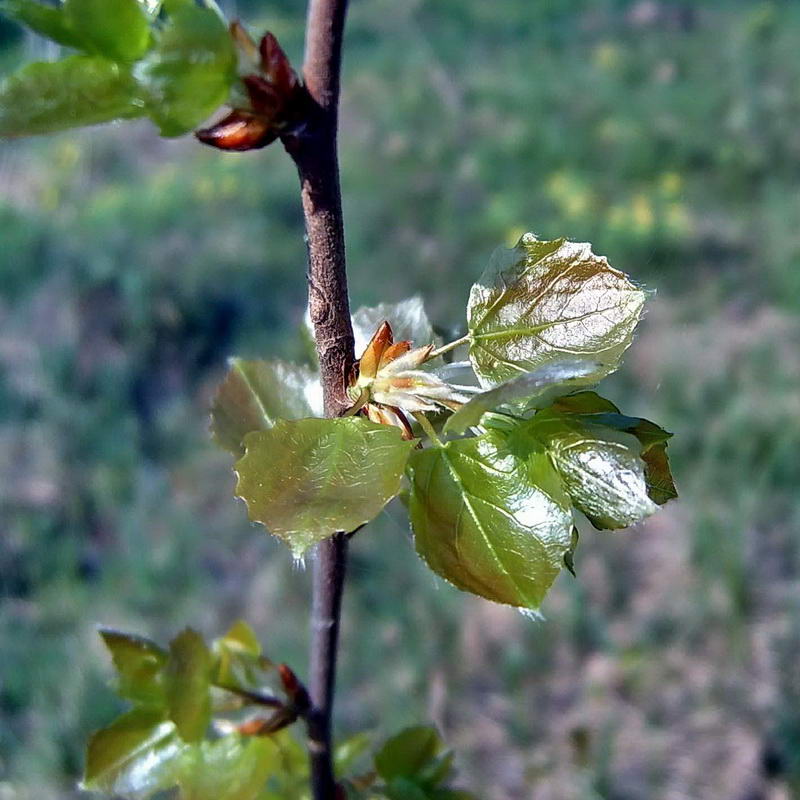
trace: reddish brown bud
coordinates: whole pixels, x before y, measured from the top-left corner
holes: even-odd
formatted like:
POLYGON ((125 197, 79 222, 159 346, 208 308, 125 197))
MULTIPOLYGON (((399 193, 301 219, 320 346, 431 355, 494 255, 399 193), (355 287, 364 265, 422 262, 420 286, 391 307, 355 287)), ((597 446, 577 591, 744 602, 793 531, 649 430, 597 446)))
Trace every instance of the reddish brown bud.
POLYGON ((196 131, 195 136, 203 143, 226 151, 245 151, 262 148, 274 141, 277 137, 277 133, 273 129, 269 120, 249 112, 241 111, 234 111, 211 127, 196 131))
POLYGON ((385 351, 393 345, 393 335, 391 327, 388 321, 384 321, 379 327, 365 349, 359 361, 359 367, 360 377, 370 379, 376 376, 385 351))
POLYGON ((286 99, 280 95, 274 86, 264 78, 258 75, 246 75, 242 79, 254 111, 270 120, 274 119, 284 107, 286 99))
POLYGON ((285 664, 280 664, 277 669, 287 696, 291 702, 294 709, 301 714, 305 712, 310 706, 310 698, 305 687, 299 680, 291 668, 285 664))
POLYGON ((261 65, 262 70, 269 81, 274 84, 279 93, 287 98, 295 91, 299 84, 299 80, 285 53, 272 33, 268 32, 262 39, 260 43, 261 65))

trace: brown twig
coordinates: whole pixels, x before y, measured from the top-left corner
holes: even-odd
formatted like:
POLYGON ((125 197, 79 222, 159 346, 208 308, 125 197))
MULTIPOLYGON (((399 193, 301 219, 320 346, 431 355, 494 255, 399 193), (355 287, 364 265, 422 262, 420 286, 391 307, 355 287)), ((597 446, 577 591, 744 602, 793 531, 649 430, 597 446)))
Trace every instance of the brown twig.
MULTIPOLYGON (((345 379, 355 358, 347 286, 343 223, 337 152, 338 107, 342 42, 347 0, 310 0, 307 17, 305 58, 303 73, 310 108, 307 123, 283 138, 284 145, 296 164, 299 173, 308 249, 309 306, 319 360, 326 416, 340 416, 350 404, 345 391, 345 379)), ((314 563, 309 684, 311 706, 307 717, 313 800, 333 800, 337 793, 332 763, 331 726, 340 615, 348 541, 345 533, 338 533, 318 546, 314 563)))

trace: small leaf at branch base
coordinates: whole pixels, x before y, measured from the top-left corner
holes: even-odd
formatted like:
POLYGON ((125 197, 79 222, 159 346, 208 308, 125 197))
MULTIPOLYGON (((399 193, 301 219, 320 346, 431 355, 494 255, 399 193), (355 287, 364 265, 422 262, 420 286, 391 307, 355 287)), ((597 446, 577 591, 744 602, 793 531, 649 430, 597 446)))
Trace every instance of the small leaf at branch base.
POLYGON ((0 5, 0 13, 9 17, 20 23, 25 25, 35 32, 60 44, 72 48, 79 49, 83 46, 81 39, 70 25, 62 5, 55 6, 33 0, 1 0, 0 5))
POLYGON ((557 475, 543 453, 524 459, 512 454, 502 433, 490 431, 478 437, 453 441, 443 446, 413 452, 409 462, 411 489, 409 508, 418 553, 433 570, 457 587, 494 601, 524 608, 537 609, 562 567, 564 554, 570 547, 572 521, 569 506, 557 475))
POLYGON ((217 392, 212 407, 212 436, 218 444, 240 458, 244 453, 243 438, 250 432, 270 429, 279 418, 298 419, 321 413, 321 409, 311 404, 318 399, 319 378, 307 368, 279 361, 248 361, 235 358, 230 361, 229 372, 217 392))
POLYGON ((147 49, 150 42, 150 23, 146 11, 137 0, 64 0, 63 11, 69 25, 81 39, 83 49, 115 61, 131 62, 142 56, 147 49))
POLYGON ((182 739, 190 743, 199 741, 203 738, 210 723, 211 711, 210 683, 212 663, 211 654, 199 633, 187 628, 171 642, 169 656, 164 675, 166 698, 170 718, 175 724, 182 739))
POLYGON ((571 391, 571 383, 592 373, 597 367, 596 362, 578 359, 570 359, 550 363, 500 384, 495 387, 474 396, 448 419, 444 427, 444 431, 459 434, 478 424, 483 414, 499 406, 523 400, 528 404, 535 399, 549 394, 554 390, 560 393, 571 391))
POLYGON ((101 629, 100 633, 111 655, 118 677, 117 691, 120 696, 143 704, 162 705, 164 701, 164 690, 160 674, 168 658, 167 653, 150 640, 139 636, 108 629, 101 629))
POLYGON ((555 360, 576 356, 598 362, 598 368, 584 379, 586 385, 594 383, 617 368, 623 353, 629 345, 643 308, 645 293, 630 282, 624 274, 610 267, 606 259, 595 255, 588 244, 571 243, 565 240, 541 241, 531 234, 525 234, 516 248, 496 250, 486 271, 472 288, 468 305, 468 324, 470 339, 470 359, 483 385, 492 386, 555 360))
POLYGON ((168 18, 166 24, 157 34, 154 47, 137 69, 137 76, 146 91, 148 113, 164 136, 179 136, 192 130, 227 101, 230 88, 236 78, 236 55, 231 37, 222 19, 212 9, 182 3, 168 18))
POLYGON ((143 116, 144 110, 137 84, 124 66, 98 57, 74 55, 57 62, 37 62, 29 64, 7 78, 0 87, 0 136, 10 137, 44 133, 107 122, 119 119, 143 116))
POLYGON ((286 541, 296 556, 300 556, 308 547, 338 531, 351 531, 375 517, 390 499, 399 492, 402 475, 413 442, 403 441, 400 430, 351 417, 338 419, 279 420, 271 430, 253 432, 245 436, 246 455, 235 464, 239 480, 235 493, 247 503, 250 518, 265 525, 270 532, 286 541))

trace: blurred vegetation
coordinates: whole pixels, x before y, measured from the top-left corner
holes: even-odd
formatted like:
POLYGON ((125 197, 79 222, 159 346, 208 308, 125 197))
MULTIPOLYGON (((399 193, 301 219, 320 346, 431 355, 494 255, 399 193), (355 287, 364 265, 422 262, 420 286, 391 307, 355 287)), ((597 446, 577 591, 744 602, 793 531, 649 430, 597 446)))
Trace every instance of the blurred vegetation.
MULTIPOLYGON (((532 3, 524 0, 354 0, 347 37, 341 145, 353 305, 422 294, 434 319, 455 330, 462 325, 465 295, 493 247, 525 231, 582 240, 658 293, 610 395, 630 413, 651 416, 675 432, 672 464, 683 497, 634 532, 582 536, 577 581, 563 574, 539 624, 439 585, 417 562, 402 515, 390 509, 352 544, 338 720, 342 733, 368 728, 384 733, 431 718, 461 755, 462 774, 486 798, 774 799, 800 796, 800 458, 800 5, 789 0, 690 2, 596 0, 532 3)), ((166 638, 188 622, 212 637, 241 615, 262 632, 266 651, 304 671, 309 575, 254 526, 231 496, 229 460, 206 439, 207 407, 228 355, 301 357, 305 256, 295 174, 278 147, 247 155, 221 155, 187 141, 165 142, 139 123, 5 144, 0 148, 0 698, 0 800, 72 798, 86 736, 116 711, 96 622, 166 638)), ((301 55, 304 0, 251 0, 237 9, 257 29, 270 27, 296 61, 301 55)), ((55 52, 3 22, 0 69, 55 52)))

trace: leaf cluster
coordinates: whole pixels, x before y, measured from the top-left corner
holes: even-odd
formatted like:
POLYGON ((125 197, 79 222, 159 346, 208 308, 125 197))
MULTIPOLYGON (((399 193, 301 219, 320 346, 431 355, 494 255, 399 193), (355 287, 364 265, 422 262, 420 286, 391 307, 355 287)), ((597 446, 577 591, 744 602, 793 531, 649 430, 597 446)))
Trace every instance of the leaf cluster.
POLYGON ((0 136, 22 136, 123 119, 150 117, 163 136, 178 136, 190 131, 226 102, 237 77, 237 53, 226 23, 213 0, 199 4, 191 0, 61 0, 54 5, 36 0, 1 0, 0 12, 74 52, 58 61, 30 63, 6 79, 0 90, 0 136))
POLYGON ((353 531, 375 516, 407 484, 404 494, 418 554, 433 571, 457 587, 490 600, 536 611, 563 566, 573 571, 578 518, 585 517, 598 529, 621 529, 641 521, 676 494, 665 450, 670 434, 650 421, 627 416, 591 388, 619 365, 642 313, 646 293, 584 244, 540 240, 527 233, 515 248, 498 250, 471 291, 467 309, 467 334, 448 344, 439 344, 418 299, 356 312, 353 319, 357 339, 368 342, 350 380, 351 415, 337 420, 319 420, 319 382, 312 369, 275 362, 234 360, 212 406, 213 437, 236 457, 237 495, 246 501, 250 517, 284 540, 296 555, 337 531, 353 531), (442 362, 462 350, 466 359, 442 362), (395 329, 408 339, 394 340, 395 329))
MULTIPOLYGON (((182 800, 297 800, 309 797, 309 763, 305 748, 288 727, 307 712, 308 698, 302 685, 285 665, 275 666, 264 655, 251 627, 241 621, 209 645, 197 632, 187 628, 163 648, 147 638, 108 629, 100 630, 116 671, 116 689, 119 696, 132 704, 132 708, 107 727, 95 733, 88 744, 83 789, 141 800, 175 789, 182 800), (282 693, 274 693, 268 683, 279 674, 282 693)), ((351 797, 399 800, 467 800, 471 796, 445 787, 452 773, 452 753, 446 752, 436 731, 428 726, 409 729, 388 740, 374 757, 373 769, 349 779, 342 777, 341 790, 351 797)), ((371 736, 362 733, 340 742, 333 756, 337 775, 351 774, 371 743, 371 736)))

